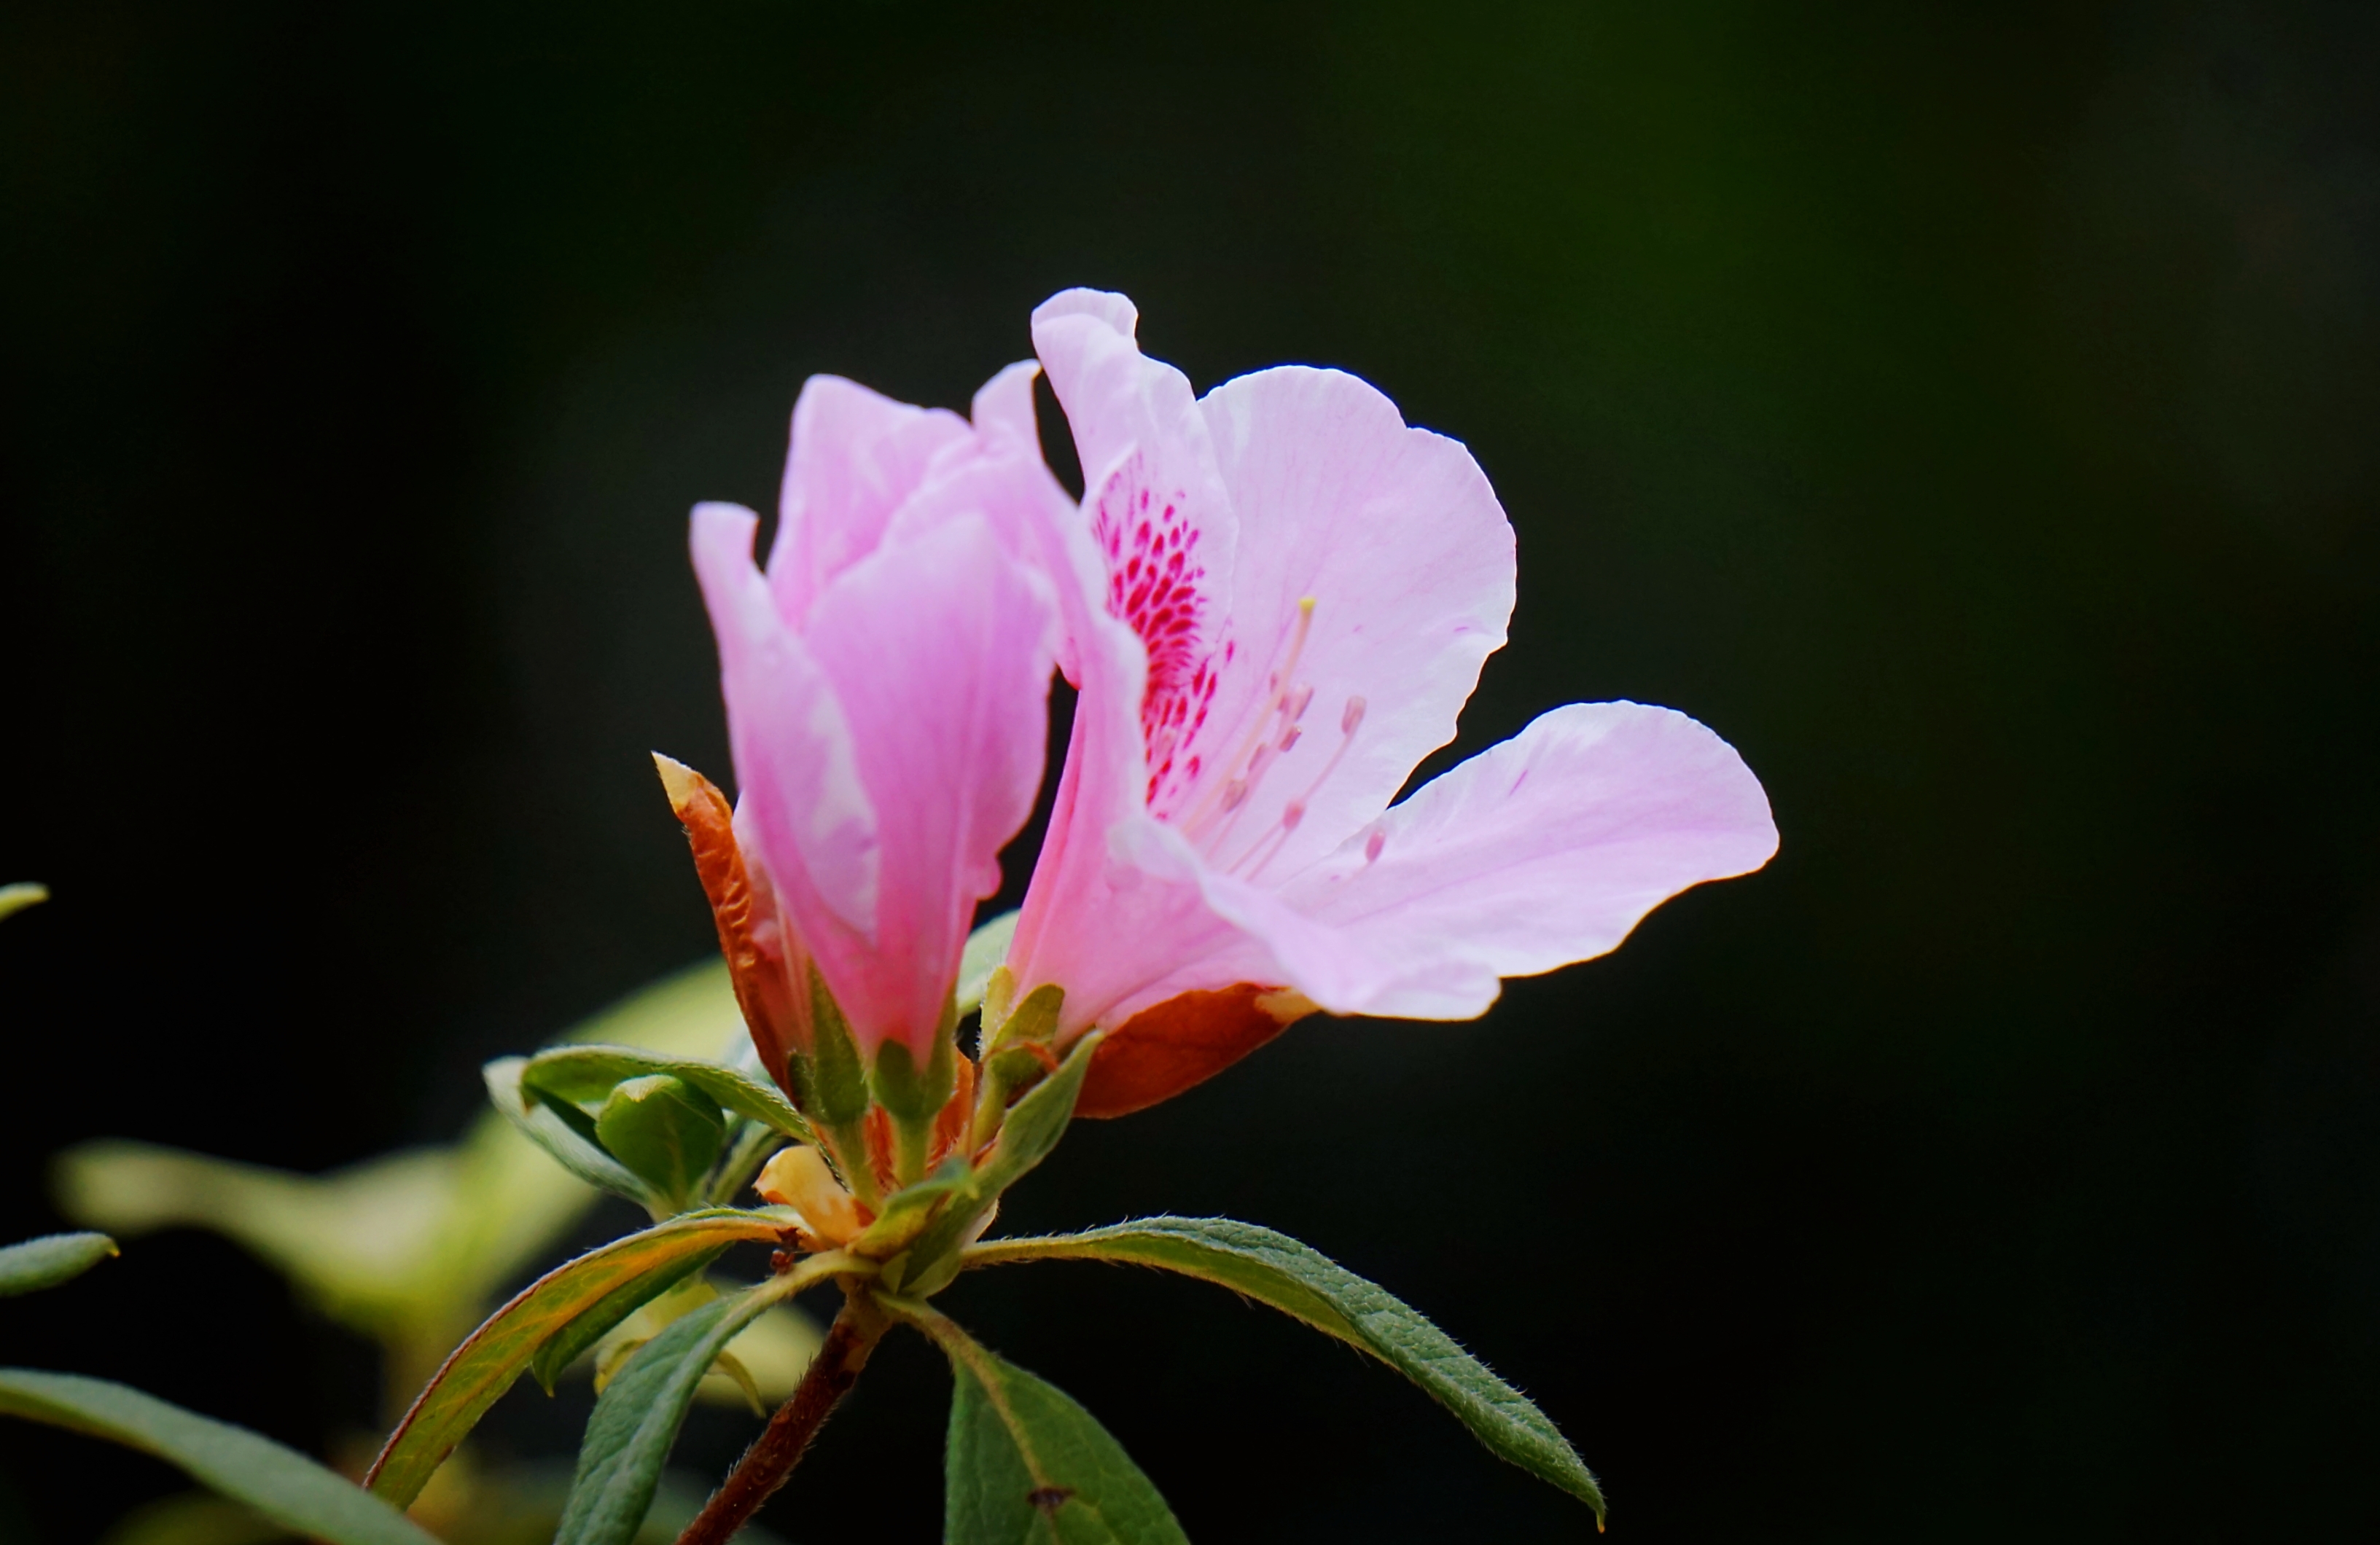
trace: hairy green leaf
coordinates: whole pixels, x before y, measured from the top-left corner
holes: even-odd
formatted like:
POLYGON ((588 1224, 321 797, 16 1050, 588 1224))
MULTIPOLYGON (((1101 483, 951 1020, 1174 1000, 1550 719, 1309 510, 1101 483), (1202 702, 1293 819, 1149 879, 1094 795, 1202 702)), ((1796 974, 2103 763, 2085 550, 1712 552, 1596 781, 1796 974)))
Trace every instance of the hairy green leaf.
POLYGON ((289 1448, 242 1428, 203 1417, 124 1385, 82 1376, 0 1369, 0 1413, 48 1423, 121 1443, 175 1465, 201 1483, 302 1535, 335 1545, 438 1545, 431 1536, 405 1517, 396 1507, 289 1448))
POLYGON ((817 1141, 808 1122, 779 1091, 735 1068, 705 1061, 671 1057, 630 1047, 589 1045, 558 1047, 531 1057, 522 1080, 536 1090, 581 1104, 600 1104, 614 1086, 630 1079, 656 1075, 671 1076, 699 1091, 726 1110, 762 1124, 792 1140, 811 1143, 817 1141))
POLYGON ((1269 1229, 1232 1220, 1159 1217, 1065 1236, 1000 1240, 966 1250, 967 1267, 1036 1259, 1086 1259, 1156 1267, 1211 1281, 1263 1302, 1382 1359, 1445 1405, 1494 1454, 1585 1501, 1601 1519, 1606 1510, 1598 1484, 1571 1444, 1536 1406, 1411 1307, 1296 1240, 1269 1229))
POLYGON ((572 1485, 553 1545, 627 1545, 639 1528, 696 1390, 729 1343, 772 1305, 854 1262, 848 1256, 813 1256, 791 1273, 772 1278, 743 1293, 702 1306, 681 1317, 637 1350, 600 1396, 583 1438, 572 1485))
POLYGON ((0 1249, 0 1297, 18 1296, 58 1285, 81 1274, 102 1261, 120 1253, 115 1241, 104 1233, 80 1232, 41 1237, 0 1249))
POLYGON ((927 1332, 948 1356, 955 1380, 946 1447, 945 1545, 1187 1545, 1186 1538, 1163 1498, 1121 1446, 1086 1409, 1060 1390, 984 1348, 946 1318, 929 1309, 892 1306, 927 1332))
POLYGON ((773 1240, 786 1225, 784 1214, 719 1210, 686 1214, 604 1246, 550 1273, 502 1307, 451 1355, 400 1422, 366 1479, 370 1490, 400 1506, 410 1505, 439 1465, 547 1344, 584 1314, 604 1306, 615 1290, 690 1257, 710 1258, 735 1240, 773 1240))

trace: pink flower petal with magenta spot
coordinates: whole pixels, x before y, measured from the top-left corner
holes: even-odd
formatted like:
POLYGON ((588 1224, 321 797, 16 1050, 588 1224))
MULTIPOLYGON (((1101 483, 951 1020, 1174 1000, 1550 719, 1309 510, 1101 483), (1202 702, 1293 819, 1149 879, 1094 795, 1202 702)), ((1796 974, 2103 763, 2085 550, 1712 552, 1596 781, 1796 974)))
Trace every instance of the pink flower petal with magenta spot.
POLYGON ((1119 1068, 1132 1036, 1201 1035, 1214 1056, 1135 1055, 1131 1090, 1103 1092, 1095 1063, 1085 1108, 1136 1108, 1266 1038, 1264 1016, 1316 1006, 1335 1012, 1463 1019, 1486 1008, 1500 981, 1607 952, 1658 901, 1692 885, 1756 869, 1776 849, 1765 794, 1731 748, 1683 715, 1630 704, 1571 705, 1390 807, 1420 759, 1450 740, 1486 657, 1502 645, 1514 594, 1513 535, 1484 476, 1461 444, 1407 424, 1384 394, 1345 373, 1292 366, 1235 379, 1194 403, 1180 372, 1139 354, 1135 309, 1123 297, 1073 290, 1036 312, 1035 339, 1089 475, 1080 508, 1052 513, 1039 549, 1052 580, 1080 705, 1055 814, 1009 960, 1023 989, 1051 981, 1066 989, 1062 1034, 1107 1025, 1119 1068))

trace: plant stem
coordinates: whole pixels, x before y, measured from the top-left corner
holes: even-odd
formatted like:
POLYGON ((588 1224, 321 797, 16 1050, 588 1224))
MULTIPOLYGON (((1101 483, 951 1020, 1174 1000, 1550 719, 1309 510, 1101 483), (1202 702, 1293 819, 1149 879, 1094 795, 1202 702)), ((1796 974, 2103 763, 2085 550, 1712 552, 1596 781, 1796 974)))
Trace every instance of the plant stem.
POLYGON ((725 1545, 787 1479, 818 1431, 856 1380, 891 1321, 867 1298, 864 1287, 855 1294, 847 1288, 845 1301, 797 1387, 678 1539, 677 1545, 725 1545))

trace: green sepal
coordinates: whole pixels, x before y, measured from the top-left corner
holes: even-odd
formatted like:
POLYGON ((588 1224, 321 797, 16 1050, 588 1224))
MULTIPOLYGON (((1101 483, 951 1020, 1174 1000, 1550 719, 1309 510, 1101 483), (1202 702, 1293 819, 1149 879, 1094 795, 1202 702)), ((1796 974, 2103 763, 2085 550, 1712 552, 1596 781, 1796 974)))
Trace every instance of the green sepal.
POLYGON ((1553 1422, 1531 1402, 1407 1304, 1300 1242, 1272 1230, 1233 1220, 1160 1217, 1064 1236, 1000 1240, 968 1249, 964 1263, 968 1267, 1037 1259, 1087 1259, 1157 1267, 1208 1280, 1268 1304, 1387 1363, 1447 1406, 1492 1453, 1585 1502, 1602 1521, 1606 1508, 1597 1479, 1553 1422))
POLYGON ((961 1266, 960 1249, 1001 1195, 1043 1160, 1063 1136, 1100 1034, 1096 1032, 1083 1038, 1058 1069, 1025 1095, 1009 1114, 996 1142, 957 1187, 906 1250, 896 1273, 889 1262, 886 1275, 900 1278, 892 1289, 923 1298, 941 1290, 955 1276, 961 1266))
POLYGON ((866 1116, 871 1102, 867 1069, 847 1020, 815 966, 809 973, 813 1013, 813 1051, 798 1071, 808 1114, 824 1126, 838 1127, 856 1122, 866 1116))
POLYGON ((681 1080, 666 1074, 652 1074, 624 1080, 612 1090, 595 1120, 596 1134, 605 1150, 671 1200, 673 1212, 685 1210, 698 1193, 725 1141, 725 1127, 719 1106, 681 1080))
POLYGON ((881 1260, 890 1259, 917 1237, 929 1225, 937 1211, 950 1199, 969 1189, 973 1173, 963 1155, 952 1154, 929 1177, 888 1197, 873 1222, 849 1247, 856 1253, 881 1260))
POLYGON ((1036 989, 1010 1013, 1005 1004, 1007 981, 1003 966, 1001 974, 997 1020, 992 999, 985 1000, 986 1026, 978 1074, 978 1092, 969 1134, 970 1146, 981 1145, 999 1131, 1009 1104, 1018 1091, 1034 1085, 1048 1069, 1048 1052, 1043 1044, 1054 1032, 1063 1001, 1063 990, 1051 984, 1036 989))
POLYGON ((122 1384, 76 1375, 0 1369, 0 1412, 113 1441, 173 1464, 198 1481, 302 1537, 341 1545, 439 1545, 433 1537, 404 1516, 396 1507, 293 1450, 246 1429, 207 1418, 122 1384))
POLYGON ((553 1394, 560 1376, 583 1354, 638 1310, 708 1268, 729 1246, 723 1241, 712 1249, 685 1255, 618 1286, 586 1309, 539 1348, 529 1363, 530 1373, 548 1395, 553 1394))
POLYGON ((985 1044, 990 1053, 1032 1042, 1046 1042, 1055 1031, 1063 1002, 1063 990, 1055 984, 1045 984, 1026 996, 990 1035, 985 1044))
POLYGON ((892 1117, 894 1137, 894 1165, 897 1183, 905 1186, 921 1178, 932 1147, 935 1129, 941 1112, 956 1091, 954 1019, 946 1007, 942 1023, 938 1027, 928 1065, 919 1070, 906 1044, 890 1039, 879 1046, 872 1079, 875 1096, 892 1117))
POLYGON ((980 1013, 979 1027, 987 1033, 1009 1018, 1016 984, 1013 971, 1002 962, 987 975, 979 1003, 980 1013))
POLYGON ((493 1106, 571 1173, 589 1184, 632 1200, 658 1218, 671 1213, 670 1200, 608 1153, 596 1140, 592 1119, 575 1104, 524 1087, 522 1079, 529 1062, 526 1057, 509 1056, 493 1060, 483 1067, 483 1077, 493 1106))
POLYGON ((878 1050, 873 1080, 875 1096, 896 1119, 932 1123, 955 1090, 955 1052, 947 1027, 937 1037, 927 1067, 920 1071, 906 1044, 888 1039, 878 1050))
POLYGON ((409 1506, 451 1451, 528 1368, 540 1348, 620 1287, 690 1256, 714 1258, 719 1249, 740 1240, 776 1242, 793 1221, 790 1210, 743 1211, 723 1209, 688 1213, 601 1247, 548 1273, 497 1310, 449 1356, 392 1433, 366 1479, 371 1491, 400 1507, 409 1506))
POLYGON ((990 1352, 939 1313, 919 1308, 905 1314, 934 1339, 950 1360, 954 1387, 946 1445, 944 1545, 1185 1545, 1187 1539, 1162 1496, 1111 1435, 1083 1406, 1056 1387, 990 1352))
POLYGON ((121 1253, 114 1239, 103 1233, 79 1232, 41 1237, 0 1249, 0 1297, 14 1297, 59 1285, 79 1276, 101 1261, 121 1253))
POLYGON ((672 1057, 636 1048, 606 1044, 552 1048, 530 1058, 522 1080, 527 1086, 580 1106, 600 1105, 613 1086, 631 1078, 658 1074, 672 1076, 699 1091, 725 1110, 759 1123, 793 1141, 815 1141, 808 1121, 776 1090, 732 1068, 710 1062, 672 1057))

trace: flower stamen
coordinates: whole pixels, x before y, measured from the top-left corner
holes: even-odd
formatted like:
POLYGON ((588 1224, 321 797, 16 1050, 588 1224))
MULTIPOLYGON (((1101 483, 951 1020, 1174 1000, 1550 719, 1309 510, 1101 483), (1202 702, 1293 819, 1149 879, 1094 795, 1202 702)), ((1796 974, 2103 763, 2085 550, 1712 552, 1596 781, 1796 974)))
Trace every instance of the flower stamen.
MULTIPOLYGON (((1366 698, 1358 694, 1348 697, 1342 715, 1342 739, 1303 792, 1286 803, 1277 827, 1259 839, 1225 872, 1236 875, 1241 865, 1257 860, 1245 877, 1253 882, 1285 844, 1304 816, 1315 794, 1340 765, 1364 719, 1367 706, 1366 698)), ((1294 737, 1294 727, 1284 741, 1282 750, 1294 737)), ((1311 698, 1310 687, 1305 696, 1311 698)))
MULTIPOLYGON (((1260 780, 1269 761, 1295 743, 1297 722, 1311 701, 1313 687, 1295 681, 1295 673, 1310 632, 1317 602, 1311 596, 1298 601, 1298 613, 1285 659, 1269 680, 1269 697, 1231 756, 1221 765, 1222 779, 1210 786, 1178 827, 1195 840, 1203 840, 1200 828, 1218 817, 1234 816, 1260 780)), ((1230 828, 1229 819, 1211 834, 1209 851, 1230 828)))

